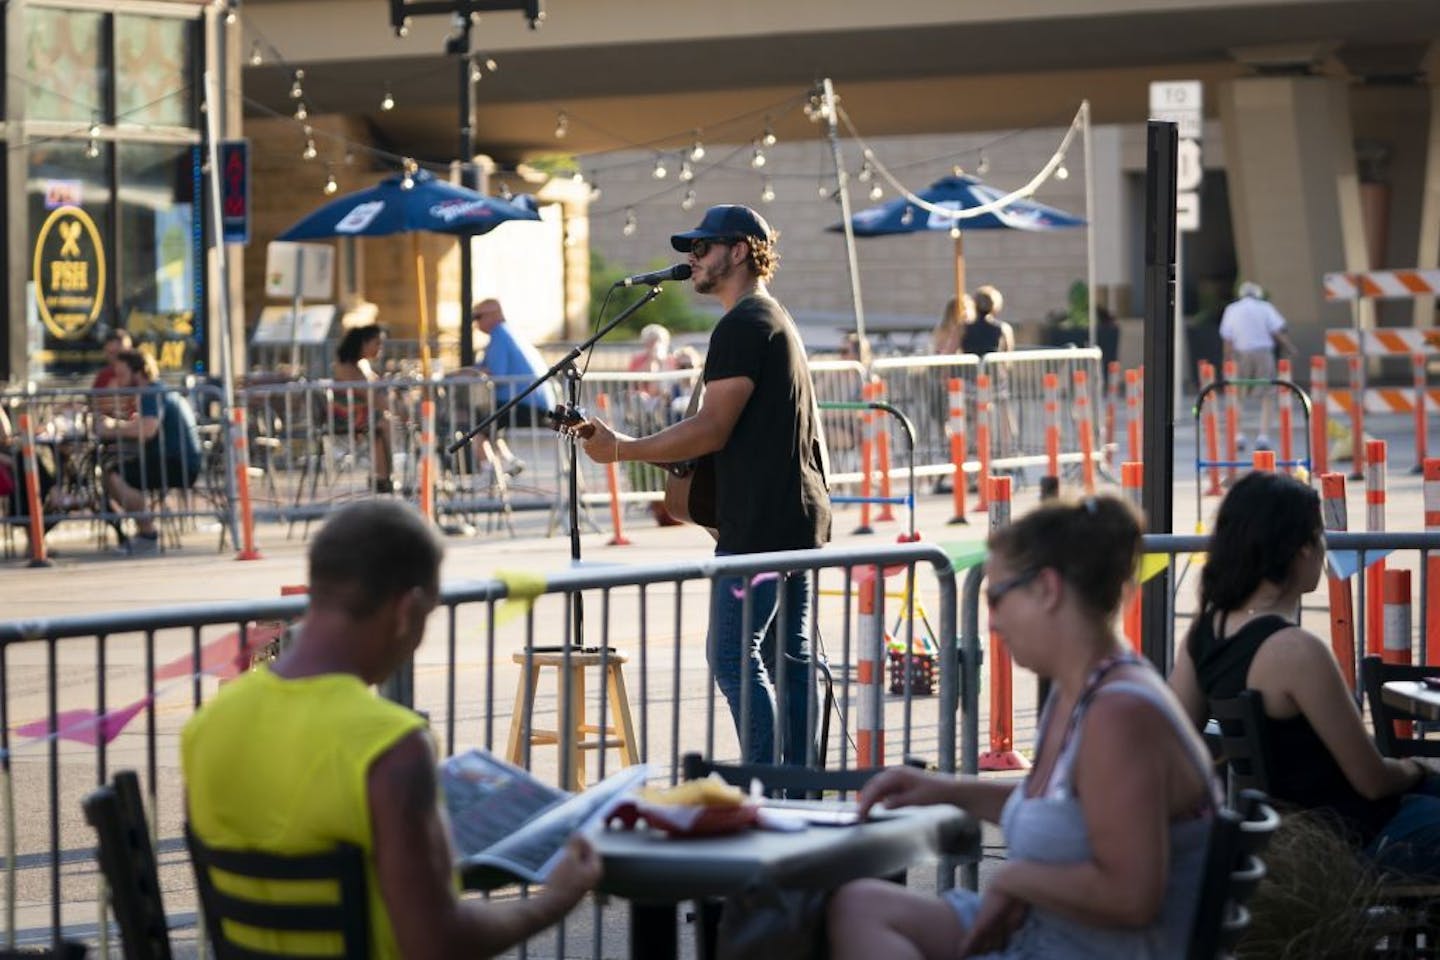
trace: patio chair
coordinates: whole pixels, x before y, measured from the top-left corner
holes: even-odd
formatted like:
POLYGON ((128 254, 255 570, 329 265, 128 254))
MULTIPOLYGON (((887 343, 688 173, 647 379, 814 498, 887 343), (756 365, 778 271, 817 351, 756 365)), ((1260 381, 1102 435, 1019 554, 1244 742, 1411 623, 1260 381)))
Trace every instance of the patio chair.
POLYGON ((1384 702, 1381 692, 1384 683, 1396 681, 1418 681, 1421 677, 1440 675, 1440 668, 1386 663, 1379 656, 1366 656, 1361 662, 1361 683, 1368 701, 1373 725, 1375 743, 1381 754, 1387 757, 1421 757, 1440 758, 1440 739, 1425 739, 1421 723, 1414 723, 1411 735, 1401 735, 1396 729, 1395 722, 1413 719, 1411 715, 1384 702))
POLYGON ((128 960, 171 960, 166 917, 158 881, 157 868, 136 773, 130 770, 116 772, 111 783, 88 794, 81 802, 86 818, 99 835, 98 860, 108 888, 110 905, 120 930, 124 957, 128 960))
POLYGON ((307 855, 279 855, 248 849, 226 849, 207 845, 186 824, 185 835, 197 881, 206 930, 218 960, 250 960, 257 957, 314 956, 314 934, 330 934, 347 960, 369 957, 370 926, 363 850, 351 844, 338 844, 326 852, 307 855), (267 895, 275 883, 285 884, 297 881, 329 881, 337 886, 334 899, 282 902, 267 895), (232 925, 242 925, 257 935, 284 945, 287 935, 305 934, 306 949, 286 953, 287 947, 261 950, 232 939, 232 925), (212 871, 228 874, 224 890, 217 888, 212 871))
POLYGON ((1232 802, 1242 790, 1257 790, 1268 794, 1271 789, 1268 735, 1262 697, 1258 691, 1246 689, 1234 698, 1209 700, 1209 715, 1216 725, 1214 744, 1227 772, 1227 795, 1232 802))
POLYGON ((1280 818, 1262 792, 1244 789, 1239 795, 1237 809, 1223 808, 1216 813, 1207 848, 1205 865, 1187 960, 1228 960, 1250 922, 1250 915, 1245 905, 1266 874, 1261 854, 1280 824, 1280 818))

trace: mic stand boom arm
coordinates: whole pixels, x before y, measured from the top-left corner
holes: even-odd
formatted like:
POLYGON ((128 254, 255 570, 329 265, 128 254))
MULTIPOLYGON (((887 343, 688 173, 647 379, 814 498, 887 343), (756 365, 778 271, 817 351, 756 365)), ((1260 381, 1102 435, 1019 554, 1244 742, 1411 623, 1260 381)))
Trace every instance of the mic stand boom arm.
POLYGON ((546 382, 560 375, 583 353, 592 347, 620 324, 657 297, 661 292, 660 283, 653 284, 643 297, 621 312, 588 339, 574 347, 561 359, 535 380, 483 419, 450 445, 447 450, 453 455, 460 450, 475 436, 503 417, 522 400, 546 382))

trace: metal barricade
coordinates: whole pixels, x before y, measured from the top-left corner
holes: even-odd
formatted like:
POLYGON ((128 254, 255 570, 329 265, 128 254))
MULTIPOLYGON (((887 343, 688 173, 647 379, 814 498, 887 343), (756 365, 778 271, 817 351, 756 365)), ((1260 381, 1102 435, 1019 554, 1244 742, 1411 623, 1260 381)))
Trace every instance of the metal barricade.
MULTIPOLYGON (((917 476, 949 476, 952 472, 951 454, 948 438, 949 401, 948 386, 951 377, 965 381, 965 396, 975 398, 975 376, 982 368, 981 359, 973 355, 937 355, 927 356, 883 358, 875 361, 871 372, 885 384, 885 398, 908 416, 914 424, 916 437, 915 472, 917 476)), ((966 436, 976 436, 973 426, 974 411, 973 398, 966 411, 966 436)))
MULTIPOLYGON (((955 578, 945 553, 933 545, 909 544, 869 550, 831 549, 723 557, 633 567, 575 568, 549 574, 538 594, 522 587, 525 576, 449 585, 407 675, 391 688, 426 715, 446 756, 474 745, 505 753, 550 783, 570 783, 568 740, 581 723, 615 724, 604 690, 581 705, 590 718, 574 717, 567 668, 556 691, 541 690, 527 717, 510 710, 522 671, 532 668, 536 649, 569 637, 578 600, 585 610, 586 649, 625 654, 636 751, 662 781, 676 782, 682 753, 696 749, 715 759, 734 759, 740 742, 707 660, 705 617, 713 588, 738 589, 747 607, 767 582, 787 575, 838 588, 833 596, 815 589, 807 635, 818 656, 789 667, 805 671, 808 708, 824 704, 823 676, 833 676, 834 719, 827 728, 828 768, 856 767, 851 739, 864 698, 855 664, 859 646, 854 618, 857 595, 875 584, 874 570, 917 579, 928 565, 941 637, 957 637, 955 578), (531 744, 529 732, 545 725, 559 731, 558 750, 531 744)), ((261 602, 213 603, 148 611, 0 623, 0 786, 8 810, 25 797, 26 814, 7 823, 5 938, 27 944, 84 935, 104 912, 97 872, 70 866, 93 856, 94 836, 76 813, 81 796, 122 767, 140 771, 157 835, 168 912, 182 927, 195 909, 188 864, 179 856, 183 798, 178 766, 178 731, 222 681, 248 666, 252 649, 275 635, 267 624, 292 621, 304 612, 304 596, 261 602)), ((940 645, 939 697, 877 697, 882 748, 892 761, 912 753, 934 760, 942 770, 975 770, 978 645, 975 631, 940 645)), ((595 958, 623 952, 602 912, 619 908, 597 904, 541 939, 555 938, 560 957, 567 937, 590 936, 595 958)), ((604 776, 611 760, 602 750, 586 781, 604 776)), ((949 885, 954 865, 943 864, 936 881, 949 885)), ((779 715, 789 707, 782 682, 779 715)))
MULTIPOLYGON (((1103 380, 1101 353, 1098 348, 1030 350, 989 354, 980 362, 980 372, 991 375, 994 393, 991 470, 1004 470, 1043 465, 1046 461, 1044 399, 1045 374, 1055 374, 1058 380, 1060 409, 1073 408, 1074 370, 1084 370, 1090 395, 1090 410, 1099 410, 1103 380)), ((1082 458, 1078 421, 1073 418, 1061 418, 1060 464, 1078 464, 1082 458)), ((1096 451, 1095 458, 1100 459, 1101 446, 1092 421, 1090 450, 1096 451)))

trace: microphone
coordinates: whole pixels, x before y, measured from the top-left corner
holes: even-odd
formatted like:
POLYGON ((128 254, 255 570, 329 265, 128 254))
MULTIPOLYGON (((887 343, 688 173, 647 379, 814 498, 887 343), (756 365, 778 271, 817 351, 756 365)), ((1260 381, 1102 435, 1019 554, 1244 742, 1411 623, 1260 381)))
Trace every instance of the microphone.
POLYGON ((653 285, 668 281, 679 281, 689 279, 692 274, 691 267, 687 264, 678 264, 662 270, 631 276, 616 282, 615 286, 628 287, 639 285, 653 285))

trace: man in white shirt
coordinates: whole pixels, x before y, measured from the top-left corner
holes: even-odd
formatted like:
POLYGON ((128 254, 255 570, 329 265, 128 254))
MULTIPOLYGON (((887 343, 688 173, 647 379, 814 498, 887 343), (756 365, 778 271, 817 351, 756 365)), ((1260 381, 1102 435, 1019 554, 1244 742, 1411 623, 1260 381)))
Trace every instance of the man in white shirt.
MULTIPOLYGON (((1245 282, 1239 286, 1239 298, 1225 308, 1220 325, 1220 333, 1224 343, 1225 360, 1235 360, 1238 380, 1270 380, 1276 377, 1275 349, 1277 345, 1288 354, 1296 352, 1294 346, 1285 333, 1286 321, 1276 308, 1265 299, 1263 290, 1257 283, 1245 282)), ((1251 397, 1258 391, 1260 398, 1260 418, 1255 447, 1259 450, 1272 449, 1268 434, 1274 390, 1267 386, 1242 387, 1242 396, 1251 397)), ((1242 450, 1246 445, 1241 407, 1241 432, 1237 442, 1242 450)))

